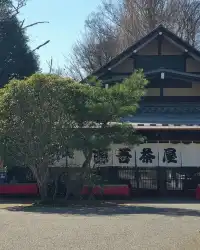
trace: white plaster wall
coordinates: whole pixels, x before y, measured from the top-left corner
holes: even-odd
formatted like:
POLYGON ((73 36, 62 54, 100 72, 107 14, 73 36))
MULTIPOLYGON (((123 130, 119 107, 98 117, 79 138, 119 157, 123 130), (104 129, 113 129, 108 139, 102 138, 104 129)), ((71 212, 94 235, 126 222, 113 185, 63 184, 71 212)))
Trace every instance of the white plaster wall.
POLYGON ((200 96, 200 83, 193 83, 192 86, 192 88, 164 88, 163 92, 164 96, 200 96))
POLYGON ((160 89, 158 88, 147 88, 146 96, 160 96, 160 89))

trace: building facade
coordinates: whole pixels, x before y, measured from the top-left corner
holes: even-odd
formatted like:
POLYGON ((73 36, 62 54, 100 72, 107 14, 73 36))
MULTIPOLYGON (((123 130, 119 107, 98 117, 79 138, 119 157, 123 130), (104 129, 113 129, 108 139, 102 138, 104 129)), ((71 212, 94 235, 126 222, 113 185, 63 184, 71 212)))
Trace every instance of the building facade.
POLYGON ((108 87, 116 82, 120 82, 133 73, 136 69, 143 69, 145 76, 149 81, 146 94, 142 100, 137 114, 132 117, 124 117, 121 121, 131 123, 133 127, 141 133, 147 138, 147 142, 133 148, 127 148, 122 145, 114 145, 106 155, 102 153, 93 158, 94 164, 107 167, 112 166, 112 175, 119 179, 129 180, 133 187, 148 189, 165 190, 176 190, 183 191, 195 188, 200 181, 200 52, 188 44, 161 25, 155 29, 130 47, 117 56, 93 74, 102 80, 105 86, 108 87))

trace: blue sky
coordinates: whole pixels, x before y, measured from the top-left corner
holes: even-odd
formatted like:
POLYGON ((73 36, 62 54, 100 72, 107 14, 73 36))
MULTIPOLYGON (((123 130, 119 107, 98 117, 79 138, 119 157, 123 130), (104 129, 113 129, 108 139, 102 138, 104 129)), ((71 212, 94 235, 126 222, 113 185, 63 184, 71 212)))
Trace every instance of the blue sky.
POLYGON ((48 68, 46 61, 50 60, 52 55, 55 67, 62 66, 65 62, 63 55, 68 55, 73 44, 79 36, 84 27, 84 21, 87 17, 92 11, 96 10, 101 1, 99 0, 29 0, 27 6, 22 9, 20 16, 21 19, 25 19, 25 24, 28 24, 39 21, 49 21, 49 24, 45 24, 37 25, 28 29, 28 34, 30 37, 30 46, 34 48, 47 40, 51 40, 49 44, 38 51, 40 58, 41 67, 43 71, 46 71, 48 68))

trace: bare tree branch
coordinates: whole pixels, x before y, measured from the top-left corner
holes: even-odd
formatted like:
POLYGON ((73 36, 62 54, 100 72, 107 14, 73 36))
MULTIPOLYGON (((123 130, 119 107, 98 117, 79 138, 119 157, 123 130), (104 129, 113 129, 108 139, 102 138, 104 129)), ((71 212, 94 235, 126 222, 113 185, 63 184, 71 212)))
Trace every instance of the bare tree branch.
POLYGON ((25 20, 24 18, 21 22, 20 28, 21 27, 22 28, 24 24, 25 20))
POLYGON ((21 7, 22 9, 25 5, 26 7, 27 1, 28 0, 15 0, 10 2, 11 10, 11 16, 15 16, 19 14, 21 7))
POLYGON ((39 21, 28 25, 24 27, 22 27, 22 29, 26 29, 33 26, 40 24, 45 24, 50 22, 47 21, 39 21))
POLYGON ((53 58, 51 57, 50 61, 47 61, 47 62, 49 69, 49 74, 51 74, 53 69, 53 58))
POLYGON ((42 44, 38 46, 34 49, 33 48, 32 52, 36 52, 35 51, 40 49, 42 47, 46 45, 51 41, 49 40, 48 40, 42 44))
POLYGON ((72 49, 71 53, 68 57, 66 68, 69 74, 78 78, 89 74, 103 65, 122 51, 160 24, 162 24, 192 45, 198 46, 200 43, 200 0, 102 0, 102 4, 98 8, 96 12, 90 14, 85 23, 85 30, 82 35, 81 39, 77 40, 72 49))
POLYGON ((65 69, 61 68, 60 66, 54 67, 53 63, 53 59, 51 56, 51 58, 48 62, 47 60, 47 64, 49 68, 49 74, 54 74, 60 76, 65 76, 65 69))

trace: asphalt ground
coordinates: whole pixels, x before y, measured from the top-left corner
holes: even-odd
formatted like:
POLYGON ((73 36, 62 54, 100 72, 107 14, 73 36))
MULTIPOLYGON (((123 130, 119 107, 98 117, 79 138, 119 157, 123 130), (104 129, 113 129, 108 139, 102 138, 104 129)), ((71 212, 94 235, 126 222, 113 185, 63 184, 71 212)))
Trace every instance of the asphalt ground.
POLYGON ((200 249, 200 204, 191 202, 124 202, 111 205, 93 206, 89 206, 85 207, 81 206, 57 207, 31 207, 31 203, 25 202, 17 203, 16 201, 7 203, 1 201, 0 208, 0 250, 30 250, 34 249, 53 250, 57 249, 62 250, 66 249, 109 250, 127 250, 132 249, 165 250, 176 249, 187 250, 200 249))

